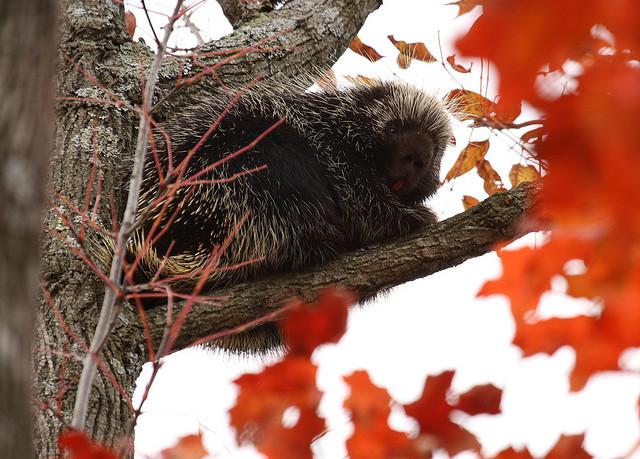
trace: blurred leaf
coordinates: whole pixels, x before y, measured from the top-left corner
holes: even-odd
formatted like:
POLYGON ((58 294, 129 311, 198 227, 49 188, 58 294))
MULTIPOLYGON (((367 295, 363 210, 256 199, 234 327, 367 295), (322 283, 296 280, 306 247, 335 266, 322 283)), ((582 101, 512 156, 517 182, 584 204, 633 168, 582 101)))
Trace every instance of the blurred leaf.
POLYGON ((179 439, 179 441, 172 447, 162 450, 161 455, 162 459, 201 459, 207 456, 208 454, 207 450, 203 447, 202 436, 200 433, 185 436, 179 439))

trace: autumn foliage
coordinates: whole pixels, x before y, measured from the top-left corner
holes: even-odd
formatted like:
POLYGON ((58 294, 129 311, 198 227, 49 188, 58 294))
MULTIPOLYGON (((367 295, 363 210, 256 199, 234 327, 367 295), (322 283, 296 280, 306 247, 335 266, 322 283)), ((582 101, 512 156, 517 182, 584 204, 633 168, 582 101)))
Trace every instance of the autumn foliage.
MULTIPOLYGON (((353 300, 348 294, 337 290, 328 290, 321 294, 317 302, 310 304, 296 302, 293 312, 283 321, 282 326, 291 349, 282 361, 268 367, 260 374, 243 375, 237 381, 240 391, 236 405, 231 411, 231 420, 241 442, 250 442, 269 457, 278 458, 283 457, 312 458, 311 443, 326 430, 325 421, 316 414, 322 393, 316 387, 316 366, 308 360, 316 346, 337 341, 345 331, 347 311, 353 300), (294 425, 287 425, 286 412, 294 409, 298 417, 294 425)), ((344 403, 354 424, 354 432, 345 444, 352 459, 420 458, 429 457, 434 449, 444 449, 452 455, 467 449, 479 451, 480 445, 474 436, 451 419, 451 413, 458 410, 472 414, 498 414, 502 391, 490 385, 479 386, 459 396, 457 403, 450 403, 447 398, 454 372, 450 371, 428 378, 421 399, 404 407, 405 412, 416 419, 420 427, 419 436, 409 436, 388 426, 393 401, 385 389, 374 385, 365 371, 358 371, 344 378, 352 393, 344 403)))
MULTIPOLYGON (((640 4, 634 1, 548 1, 455 1, 461 15, 482 4, 483 13, 457 45, 461 54, 491 59, 500 74, 500 98, 494 101, 467 89, 452 90, 448 97, 457 118, 473 127, 486 127, 496 130, 528 129, 520 137, 524 162, 513 166, 508 178, 512 188, 525 181, 542 180, 543 191, 534 220, 543 221, 551 229, 546 242, 537 247, 498 251, 504 267, 503 277, 487 282, 478 295, 504 294, 509 298, 516 325, 514 342, 527 356, 539 353, 551 354, 563 346, 572 346, 577 356, 571 376, 571 390, 581 390, 590 377, 600 371, 619 371, 622 351, 640 346, 640 214, 634 207, 640 200, 640 168, 636 167, 640 142, 640 66, 637 61, 640 42, 640 4), (551 288, 551 279, 560 276, 566 281, 568 295, 594 300, 596 308, 575 317, 541 317, 536 312, 541 296, 551 288), (545 76, 553 72, 565 76, 565 62, 578 64, 581 70, 570 76, 577 80, 577 89, 549 97, 542 89, 545 76), (517 123, 524 102, 543 114, 541 119, 517 123), (580 261, 584 267, 579 273, 566 269, 568 262, 580 261)), ((474 388, 451 405, 448 395, 453 372, 428 377, 421 398, 403 410, 419 424, 419 434, 411 437, 390 428, 387 422, 393 402, 384 388, 376 387, 365 372, 359 371, 345 378, 352 391, 345 404, 355 427, 346 444, 351 458, 396 458, 427 457, 436 450, 446 450, 451 456, 465 450, 482 451, 476 438, 453 420, 450 413, 460 411, 470 415, 499 413, 500 391, 492 386, 474 388)), ((473 170, 483 179, 486 194, 502 191, 508 186, 485 157, 491 146, 488 139, 463 145, 459 157, 445 178, 450 181, 473 170)), ((582 448, 583 435, 563 436, 546 458, 590 458, 582 448)), ((424 44, 408 44, 389 37, 399 51, 398 62, 404 69, 416 55, 425 62, 437 62, 424 44)), ((351 49, 374 61, 381 58, 379 54, 358 40, 351 49)), ((526 450, 505 449, 496 458, 533 458, 526 450)), ((451 55, 444 61, 456 72, 467 72, 451 55)), ((306 421, 316 429, 307 431, 306 439, 318 434, 322 428, 306 421)), ((465 195, 464 207, 472 207, 479 200, 465 195)), ((242 394, 252 391, 241 379, 242 394)), ((313 328, 312 321, 306 321, 305 329, 313 328)))

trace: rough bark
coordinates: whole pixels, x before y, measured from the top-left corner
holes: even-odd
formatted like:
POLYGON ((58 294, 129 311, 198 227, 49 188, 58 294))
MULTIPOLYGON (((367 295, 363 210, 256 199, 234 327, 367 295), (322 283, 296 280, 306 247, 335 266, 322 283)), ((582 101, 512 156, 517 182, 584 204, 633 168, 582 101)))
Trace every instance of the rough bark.
MULTIPOLYGON (((136 113, 126 107, 140 103, 141 81, 153 56, 144 46, 130 41, 123 28, 122 9, 117 3, 98 0, 62 0, 56 90, 59 101, 56 109, 55 146, 49 165, 50 196, 77 225, 78 220, 56 194, 64 195, 80 207, 84 206, 87 183, 96 162, 99 166, 102 186, 101 206, 96 217, 110 228, 109 194, 114 194, 115 214, 119 215, 135 137, 136 113), (114 97, 124 101, 120 106, 100 102, 114 97), (82 100, 62 100, 74 97, 82 100)), ((84 348, 80 341, 89 342, 94 329, 104 285, 68 247, 76 244, 62 217, 52 210, 45 212, 45 231, 42 243, 43 257, 42 276, 52 304, 44 298, 40 300, 36 318, 33 366, 35 377, 34 390, 38 408, 35 423, 35 450, 38 457, 57 456, 57 437, 69 421, 84 348), (53 237, 58 232, 64 240, 53 237)), ((380 2, 376 0, 331 0, 322 1, 296 0, 277 10, 260 13, 225 39, 207 46, 205 50, 244 48, 284 30, 269 46, 279 46, 276 50, 236 60, 221 68, 218 74, 228 85, 237 85, 252 79, 256 72, 292 74, 305 67, 326 67, 350 42, 366 17, 380 2)), ((141 343, 137 314, 128 307, 119 313, 119 324, 100 356, 108 372, 101 371, 94 383, 86 427, 88 435, 111 445, 116 445, 126 430, 131 411, 124 398, 113 385, 115 381, 130 397, 137 376, 146 358, 146 350, 141 343)), ((179 111, 214 88, 217 80, 210 77, 173 94, 156 114, 159 118, 179 111)), ((166 61, 160 73, 160 98, 172 90, 179 72, 186 78, 199 71, 173 58, 166 61)), ((96 196, 95 187, 91 192, 91 207, 96 196)))
MULTIPOLYGON (((120 186, 123 167, 115 167, 122 159, 122 152, 131 151, 133 129, 137 120, 135 113, 96 103, 59 102, 56 109, 55 146, 49 165, 49 180, 52 191, 63 194, 83 208, 88 178, 91 174, 94 154, 97 150, 102 168, 103 202, 108 202, 108 194, 120 186)), ((56 84, 56 95, 95 98, 104 98, 104 91, 96 88, 83 71, 93 74, 103 85, 116 91, 127 83, 120 80, 121 69, 109 66, 128 44, 123 30, 120 9, 116 3, 98 0, 61 2, 61 22, 56 84)), ((80 372, 79 358, 85 351, 79 342, 66 333, 52 306, 42 299, 36 321, 35 392, 38 408, 35 429, 35 447, 37 457, 50 457, 57 454, 57 439, 64 425, 68 425, 73 404, 73 396, 80 372)), ((45 214, 45 227, 63 234, 66 244, 46 232, 43 241, 43 281, 66 327, 86 343, 90 342, 104 288, 83 262, 72 254, 67 244, 74 244, 72 234, 66 230, 63 220, 51 209, 45 214)), ((96 379, 87 428, 90 435, 113 442, 125 427, 131 411, 109 379, 102 373, 96 379)), ((132 349, 127 341, 114 337, 101 357, 118 382, 131 395, 138 372, 145 359, 140 349, 132 349)), ((99 217, 105 222, 109 222, 108 210, 103 205, 99 217)), ((139 90, 139 86, 128 94, 118 91, 129 101, 139 90)), ((67 216, 74 221, 73 215, 65 205, 67 216)), ((136 320, 125 312, 123 319, 136 320)))
POLYGON ((259 0, 248 2, 233 0, 219 0, 218 2, 224 12, 226 17, 234 28, 254 18, 260 14, 272 10, 274 6, 278 3, 276 0, 259 0))
MULTIPOLYGON (((159 77, 159 100, 166 100, 155 112, 156 117, 162 119, 197 101, 205 100, 208 92, 217 88, 219 79, 230 87, 239 87, 257 77, 279 76, 276 84, 283 84, 283 78, 297 78, 301 72, 329 68, 344 51, 364 22, 368 14, 380 6, 382 0, 290 0, 280 9, 264 12, 241 24, 232 34, 210 43, 199 50, 199 55, 228 50, 240 50, 262 43, 268 51, 255 51, 233 60, 219 68, 216 73, 217 77, 206 75, 195 84, 184 86, 178 91, 173 91, 179 71, 195 73, 202 71, 201 67, 191 68, 188 59, 167 58, 159 77), (170 97, 163 98, 170 92, 170 97)), ((214 65, 229 56, 199 58, 199 62, 214 65)), ((134 65, 139 65, 137 56, 134 65)))

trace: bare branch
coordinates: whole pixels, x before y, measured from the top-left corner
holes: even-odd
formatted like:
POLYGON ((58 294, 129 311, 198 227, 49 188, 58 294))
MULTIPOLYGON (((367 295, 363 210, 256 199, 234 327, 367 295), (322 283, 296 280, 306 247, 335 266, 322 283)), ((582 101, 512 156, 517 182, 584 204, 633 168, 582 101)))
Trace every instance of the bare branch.
MULTIPOLYGON (((525 221, 525 217, 532 209, 540 184, 526 183, 513 190, 493 195, 478 205, 458 215, 433 225, 406 239, 375 246, 350 253, 333 262, 305 272, 276 276, 255 282, 209 292, 224 300, 222 306, 194 305, 175 343, 175 350, 187 347, 202 338, 225 329, 233 328, 279 309, 287 299, 297 296, 312 300, 318 291, 331 285, 337 285, 356 292, 362 301, 368 299, 389 288, 435 273, 491 251, 499 243, 512 240, 544 226, 539 222, 525 221)), ((147 317, 154 341, 158 341, 164 332, 166 324, 166 307, 158 307, 148 312, 147 317)), ((174 306, 178 312, 182 304, 174 306)))
POLYGON ((130 235, 130 229, 133 225, 137 211, 137 207, 140 188, 142 181, 145 156, 149 133, 149 123, 148 116, 158 75, 167 44, 179 15, 183 0, 177 0, 173 14, 165 28, 163 40, 159 45, 146 82, 138 130, 138 137, 126 208, 120 228, 116 238, 116 249, 110 269, 109 279, 111 283, 119 287, 117 290, 109 286, 106 287, 99 318, 89 351, 84 360, 83 368, 78 386, 73 413, 72 427, 82 431, 85 423, 91 386, 96 373, 97 363, 95 358, 101 351, 110 333, 115 316, 117 303, 121 301, 122 295, 121 289, 122 285, 123 264, 126 242, 130 235))

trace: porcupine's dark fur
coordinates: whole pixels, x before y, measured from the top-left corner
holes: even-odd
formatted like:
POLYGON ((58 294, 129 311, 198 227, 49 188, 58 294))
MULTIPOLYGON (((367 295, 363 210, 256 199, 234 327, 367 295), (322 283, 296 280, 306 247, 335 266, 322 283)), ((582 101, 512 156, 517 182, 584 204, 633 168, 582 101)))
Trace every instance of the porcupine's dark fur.
MULTIPOLYGON (((334 258, 340 252, 405 235, 419 227, 436 221, 434 214, 421 203, 438 188, 440 160, 451 135, 448 115, 440 102, 406 83, 380 82, 337 91, 303 92, 253 90, 241 96, 192 158, 184 175, 186 179, 248 144, 279 120, 285 118, 284 122, 267 135, 252 149, 219 165, 199 180, 220 180, 265 164, 267 169, 226 182, 181 187, 165 213, 165 221, 181 206, 174 221, 167 228, 167 233, 143 256, 140 279, 152 277, 163 262, 162 277, 197 273, 205 266, 214 247, 222 245, 244 215, 249 217, 237 230, 208 281, 208 287, 217 287, 257 278, 268 273, 296 270, 334 258), (223 269, 258 257, 263 260, 232 269, 223 269), (162 261, 173 240, 170 256, 162 261)), ((199 141, 229 103, 232 97, 220 97, 198 107, 167 124, 175 167, 199 141)), ((275 325, 267 324, 245 333, 225 338, 217 345, 235 351, 259 351, 281 346, 281 338, 275 325)), ((140 251, 145 234, 153 223, 154 210, 148 210, 149 204, 157 194, 158 174, 153 157, 149 154, 140 202, 140 214, 147 214, 147 220, 129 246, 132 253, 140 251)), ((166 174, 168 155, 162 149, 159 155, 162 168, 166 174)), ((196 274, 191 280, 178 287, 189 291, 198 279, 196 274)))

